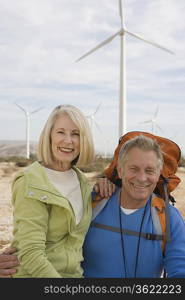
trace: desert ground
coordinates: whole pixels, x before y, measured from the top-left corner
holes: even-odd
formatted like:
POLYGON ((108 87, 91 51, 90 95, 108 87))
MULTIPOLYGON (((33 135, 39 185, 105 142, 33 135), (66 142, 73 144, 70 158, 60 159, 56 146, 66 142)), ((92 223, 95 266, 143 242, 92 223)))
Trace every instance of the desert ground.
MULTIPOLYGON (((18 171, 19 171, 20 167, 16 167, 14 163, 1 162, 0 165, 0 252, 2 252, 6 247, 10 245, 12 238, 12 216, 11 195, 11 184, 14 177, 18 171)), ((185 168, 178 168, 177 176, 182 180, 176 189, 172 194, 175 198, 176 202, 175 207, 179 209, 183 217, 185 218, 185 168)), ((95 173, 86 173, 87 176, 92 183, 94 178, 95 173)))

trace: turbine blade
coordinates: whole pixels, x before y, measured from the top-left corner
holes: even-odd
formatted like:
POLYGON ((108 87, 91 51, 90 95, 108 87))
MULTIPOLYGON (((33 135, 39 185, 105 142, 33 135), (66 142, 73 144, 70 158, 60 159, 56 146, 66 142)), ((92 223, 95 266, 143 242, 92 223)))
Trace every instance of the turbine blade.
POLYGON ((101 101, 95 110, 94 114, 92 115, 95 115, 99 109, 101 105, 102 102, 101 101))
POLYGON ((35 113, 43 109, 45 107, 41 107, 31 112, 31 114, 35 113))
POLYGON ((154 114, 154 119, 156 119, 158 112, 159 108, 158 106, 154 114))
POLYGON ((140 122, 140 124, 149 123, 153 122, 151 121, 153 120, 145 120, 147 121, 140 122))
POLYGON ((145 39, 139 35, 128 31, 128 30, 125 29, 125 32, 132 36, 137 38, 145 42, 161 49, 171 54, 175 54, 174 52, 156 43, 145 39))
POLYGON ((119 13, 121 20, 121 24, 123 24, 123 15, 122 4, 122 0, 119 0, 119 13))
POLYGON ((77 62, 81 60, 87 56, 94 52, 98 49, 111 42, 115 37, 121 33, 120 29, 119 31, 115 33, 115 34, 108 38, 92 49, 75 61, 77 62))
POLYGON ((94 122, 98 130, 102 133, 101 129, 98 123, 94 120, 94 122))
POLYGON ((17 103, 13 103, 18 107, 26 114, 27 113, 25 109, 18 104, 17 103))

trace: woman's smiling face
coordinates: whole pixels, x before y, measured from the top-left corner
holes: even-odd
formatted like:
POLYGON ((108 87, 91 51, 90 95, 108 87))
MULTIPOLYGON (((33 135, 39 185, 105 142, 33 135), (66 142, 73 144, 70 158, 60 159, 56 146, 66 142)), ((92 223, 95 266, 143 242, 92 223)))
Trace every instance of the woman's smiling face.
POLYGON ((56 120, 52 129, 51 134, 51 146, 54 162, 52 168, 63 171, 67 170, 71 168, 71 164, 74 159, 76 159, 80 152, 80 132, 78 128, 75 124, 67 114, 61 114, 56 120))

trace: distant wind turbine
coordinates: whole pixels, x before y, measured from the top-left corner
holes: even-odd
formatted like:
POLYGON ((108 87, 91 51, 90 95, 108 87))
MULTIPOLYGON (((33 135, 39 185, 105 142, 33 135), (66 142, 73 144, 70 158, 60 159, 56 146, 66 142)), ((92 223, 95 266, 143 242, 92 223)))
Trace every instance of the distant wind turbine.
POLYGON ((151 126, 151 132, 154 133, 154 127, 158 127, 158 128, 162 133, 162 131, 161 127, 157 124, 157 121, 156 121, 159 109, 159 107, 157 107, 155 112, 152 118, 143 122, 139 123, 142 124, 147 124, 145 123, 151 124, 152 128, 151 126))
POLYGON ((94 124, 96 126, 102 137, 102 141, 103 139, 105 140, 104 145, 104 155, 103 153, 104 158, 107 158, 107 151, 109 140, 105 139, 105 136, 104 136, 101 128, 95 118, 95 116, 98 111, 99 110, 102 103, 99 103, 99 104, 96 108, 94 112, 91 114, 86 116, 89 120, 90 118, 90 125, 93 131, 94 124))
POLYGON ((100 108, 101 104, 101 103, 100 101, 99 105, 98 105, 93 113, 86 116, 89 120, 90 119, 91 128, 93 129, 94 123, 95 125, 100 132, 101 132, 101 129, 98 123, 95 118, 95 116, 100 108))
POLYGON ((31 112, 26 111, 23 107, 16 103, 14 103, 19 109, 23 111, 26 117, 26 156, 28 160, 30 157, 30 116, 35 113, 41 110, 42 109, 44 108, 42 107, 31 112))
POLYGON ((120 36, 120 79, 119 100, 119 137, 123 134, 125 134, 127 130, 126 125, 126 119, 127 121, 126 114, 126 71, 125 64, 126 60, 125 49, 125 33, 145 42, 161 49, 171 54, 175 54, 172 51, 156 43, 147 40, 143 38, 139 35, 131 32, 127 30, 124 24, 123 12, 122 5, 122 0, 118 0, 119 2, 119 12, 121 23, 120 30, 105 40, 85 54, 79 58, 76 63, 105 45, 111 42, 115 37, 120 36))

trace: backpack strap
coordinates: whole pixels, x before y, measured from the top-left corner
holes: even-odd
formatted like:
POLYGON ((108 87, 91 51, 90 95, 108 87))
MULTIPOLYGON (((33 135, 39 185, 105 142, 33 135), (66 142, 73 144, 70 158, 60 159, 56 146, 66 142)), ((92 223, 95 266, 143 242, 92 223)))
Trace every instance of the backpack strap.
POLYGON ((171 238, 170 223, 170 219, 169 206, 170 196, 169 198, 168 188, 170 180, 170 178, 164 178, 163 176, 163 186, 165 198, 165 207, 166 215, 165 213, 166 219, 166 240, 167 242, 171 242, 171 238))
POLYGON ((108 230, 113 232, 125 234, 129 235, 140 236, 148 240, 162 240, 163 238, 164 237, 160 234, 144 233, 142 232, 140 233, 136 231, 125 229, 121 229, 118 227, 111 226, 95 222, 92 221, 90 226, 93 227, 99 228, 101 229, 108 230))
POLYGON ((154 225, 158 233, 161 232, 159 228, 161 226, 162 233, 163 237, 162 247, 163 253, 164 253, 166 242, 171 242, 170 222, 169 203, 169 196, 167 191, 167 187, 168 181, 164 179, 164 183, 163 188, 164 186, 165 201, 164 199, 153 194, 151 204, 152 217, 153 219, 154 225), (160 226, 157 224, 156 211, 160 222, 160 226))
POLYGON ((165 206, 165 202, 162 198, 155 196, 155 193, 152 197, 151 204, 151 212, 154 226, 158 234, 160 233, 162 236, 162 243, 161 248, 162 246, 162 251, 164 252, 166 241, 166 223, 165 206))

